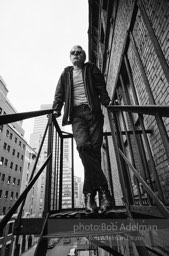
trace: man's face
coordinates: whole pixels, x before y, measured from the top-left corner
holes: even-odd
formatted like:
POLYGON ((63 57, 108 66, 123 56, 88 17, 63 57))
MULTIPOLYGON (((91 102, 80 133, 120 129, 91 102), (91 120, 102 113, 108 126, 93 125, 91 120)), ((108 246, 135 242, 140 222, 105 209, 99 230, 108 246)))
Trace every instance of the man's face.
POLYGON ((76 46, 72 48, 70 54, 70 59, 73 65, 76 66, 77 66, 81 67, 85 60, 85 56, 83 51, 80 47, 76 47, 76 46))

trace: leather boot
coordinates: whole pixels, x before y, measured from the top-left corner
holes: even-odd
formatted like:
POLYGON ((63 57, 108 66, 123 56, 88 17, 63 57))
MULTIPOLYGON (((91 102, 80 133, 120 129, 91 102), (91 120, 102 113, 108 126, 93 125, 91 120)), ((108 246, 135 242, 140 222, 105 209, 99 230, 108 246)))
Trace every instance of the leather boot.
POLYGON ((113 208, 113 205, 114 207, 112 200, 113 202, 112 197, 108 188, 108 186, 106 183, 104 186, 100 187, 99 192, 100 192, 101 200, 100 210, 103 212, 104 212, 113 208))
POLYGON ((97 205, 95 199, 96 193, 88 193, 84 195, 85 206, 86 212, 91 213, 96 213, 98 212, 97 205))

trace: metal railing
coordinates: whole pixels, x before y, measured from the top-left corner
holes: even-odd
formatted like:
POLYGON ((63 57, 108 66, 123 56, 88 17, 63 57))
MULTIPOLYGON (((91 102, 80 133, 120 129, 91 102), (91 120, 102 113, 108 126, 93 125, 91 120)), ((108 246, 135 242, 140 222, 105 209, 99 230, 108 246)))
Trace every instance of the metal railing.
MULTIPOLYGON (((24 202, 28 193, 31 189, 34 184, 40 175, 47 165, 49 161, 51 158, 51 154, 49 155, 37 174, 35 175, 34 176, 37 163, 44 139, 46 135, 49 123, 48 121, 47 127, 45 131, 44 137, 41 144, 40 149, 37 156, 28 185, 25 189, 21 194, 17 200, 4 217, 1 221, 0 224, 0 230, 3 230, 5 226, 12 216, 16 211, 22 202, 24 202)), ((21 113, 5 115, 1 115, 0 118, 0 125, 4 125, 5 124, 14 122, 29 118, 30 118, 47 114, 45 115, 53 113, 52 112, 52 110, 44 110, 42 111, 37 111, 21 113)))
MULTIPOLYGON (((112 138, 113 140, 121 186, 125 205, 129 212, 129 215, 137 209, 133 207, 137 206, 139 210, 143 207, 156 206, 159 212, 165 218, 169 218, 169 213, 166 206, 165 197, 159 181, 159 176, 156 170, 153 157, 150 150, 147 154, 154 169, 149 172, 149 169, 146 164, 146 156, 143 154, 144 148, 149 149, 150 146, 149 137, 153 135, 151 128, 145 130, 143 115, 153 115, 155 119, 161 117, 169 117, 169 106, 158 106, 151 105, 147 106, 119 105, 113 105, 108 107, 108 115, 110 123, 111 133, 112 138), (133 117, 134 113, 138 114, 138 118, 142 118, 143 126, 136 127, 133 117), (134 185, 138 195, 136 196, 134 189, 134 185), (155 181, 156 187, 153 187, 155 181), (147 168, 145 172, 144 167, 147 168)), ((35 253, 37 255, 47 250, 47 245, 43 241, 43 236, 47 234, 46 225, 49 214, 53 211, 62 211, 63 173, 63 163, 64 139, 71 139, 72 166, 71 167, 71 191, 72 195, 71 210, 75 209, 74 204, 74 177, 73 134, 62 132, 56 120, 52 114, 53 110, 49 110, 37 111, 0 116, 0 125, 2 125, 13 122, 37 116, 48 115, 48 120, 37 156, 31 174, 28 185, 8 212, 0 222, 0 230, 2 231, 11 218, 16 212, 19 206, 21 205, 15 227, 16 242, 15 245, 16 256, 18 250, 17 246, 22 215, 22 212, 27 195, 43 171, 45 170, 46 174, 46 180, 45 199, 43 217, 43 227, 35 253), (48 144, 47 157, 37 173, 35 172, 44 142, 44 141, 48 133, 48 144)), ((108 177, 111 186, 112 175, 110 161, 110 157, 108 153, 109 170, 108 177)), ((164 146, 165 148, 168 142, 167 130, 164 136, 166 141, 164 146)), ((108 152, 108 142, 106 142, 106 149, 108 152)), ((111 134, 107 133, 108 134, 104 134, 105 138, 111 134)), ((113 194, 113 185, 111 188, 113 194)), ((167 155, 168 150, 166 150, 167 155)))
MULTIPOLYGON (((71 208, 74 209, 74 171, 73 156, 74 152, 73 147, 73 138, 72 134, 62 132, 54 116, 52 115, 53 111, 51 108, 47 110, 43 110, 30 112, 19 113, 6 115, 0 115, 0 125, 4 125, 10 123, 26 119, 43 115, 47 115, 48 119, 44 133, 40 145, 29 180, 29 183, 13 205, 0 222, 0 229, 3 234, 3 230, 14 214, 16 218, 15 224, 15 228, 14 232, 16 236, 15 243, 15 255, 19 255, 19 237, 20 231, 21 221, 23 210, 27 196, 37 180, 44 170, 46 173, 46 184, 45 191, 44 210, 43 214, 44 224, 45 225, 48 214, 52 211, 61 210, 62 208, 62 193, 63 171, 64 168, 63 163, 64 139, 71 139, 71 158, 72 162, 71 169, 71 191, 72 195, 71 208), (45 140, 48 134, 48 144, 47 155, 46 159, 39 170, 37 172, 37 166, 45 140), (19 210, 18 214, 15 213, 19 210)), ((38 244, 36 251, 40 248, 38 244)), ((41 238, 38 243, 41 243, 41 238)))
MULTIPOLYGON (((164 218, 169 218, 169 212, 166 206, 165 195, 163 191, 155 165, 152 152, 150 150, 150 136, 153 136, 152 131, 145 129, 143 115, 153 115, 158 122, 159 118, 165 117, 169 117, 169 106, 149 105, 144 106, 134 105, 113 105, 108 107, 108 113, 116 157, 121 185, 122 186, 123 198, 129 210, 133 211, 134 206, 138 206, 140 209, 147 206, 156 206, 164 218), (134 113, 138 114, 138 118, 142 118, 142 129, 138 129, 136 123, 137 118, 134 117, 134 113), (149 167, 147 164, 147 159, 151 164, 149 167), (146 151, 147 155, 145 154, 144 150, 146 151)), ((165 148, 168 144, 167 130, 161 140, 165 139, 165 148)), ((168 152, 168 147, 166 150, 166 156, 168 152)), ((161 126, 159 126, 160 131, 161 126)))

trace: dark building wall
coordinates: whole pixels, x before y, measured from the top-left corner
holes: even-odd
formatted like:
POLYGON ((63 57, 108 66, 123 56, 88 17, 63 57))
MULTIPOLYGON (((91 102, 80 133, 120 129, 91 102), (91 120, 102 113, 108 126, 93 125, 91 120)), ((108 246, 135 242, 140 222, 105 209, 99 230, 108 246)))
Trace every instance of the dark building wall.
MULTIPOLYGON (((107 73, 107 88, 109 92, 110 95, 112 95, 116 81, 121 59, 126 38, 127 34, 127 30, 129 26, 131 19, 133 3, 135 1, 131 1, 122 0, 118 1, 117 0, 117 5, 116 9, 115 20, 114 19, 111 26, 111 30, 113 30, 113 38, 109 37, 109 41, 113 42, 112 43, 108 50, 109 50, 109 55, 107 59, 110 58, 109 69, 108 71, 108 64, 107 66, 107 70, 104 71, 107 73)), ((107 63, 109 62, 108 60, 107 63)))
MULTIPOLYGON (((133 46, 131 42, 128 51, 128 56, 132 72, 133 78, 137 93, 140 105, 152 104, 154 103, 160 105, 168 105, 169 97, 169 88, 167 79, 162 66, 160 62, 161 58, 158 53, 158 48, 155 44, 154 40, 150 36, 150 31, 148 31, 148 26, 143 19, 142 15, 139 10, 138 12, 133 30, 133 35, 143 67, 146 76, 150 87, 151 95, 149 93, 143 78, 140 66, 138 62, 138 58, 133 50, 133 46)), ((145 9, 156 38, 164 56, 166 63, 169 63, 169 46, 168 42, 169 38, 169 6, 168 1, 164 0, 162 1, 143 1, 144 7, 145 9)), ((156 167, 163 190, 165 197, 166 201, 169 202, 168 184, 169 182, 169 172, 168 163, 164 146, 159 131, 156 121, 153 117, 147 117, 146 122, 147 128, 153 129, 153 134, 150 138, 151 146, 154 157, 156 167)), ((167 132, 168 130, 168 119, 165 119, 165 125, 167 132)))
MULTIPOLYGON (((122 0, 120 1, 114 1, 112 5, 112 1, 100 1, 100 5, 101 4, 107 3, 107 16, 106 14, 106 10, 102 8, 104 15, 100 15, 100 29, 103 33, 99 32, 105 37, 100 39, 100 43, 98 48, 99 52, 98 57, 96 63, 100 68, 105 75, 105 77, 107 84, 107 89, 109 93, 110 97, 112 97, 114 90, 121 61, 121 57, 123 53, 124 46, 127 34, 127 30, 130 24, 133 6, 133 1, 128 1, 122 0), (111 23, 109 27, 109 22, 111 23)), ((111 137, 108 138, 110 148, 109 149, 110 158, 112 174, 112 178, 114 194, 115 201, 116 205, 123 205, 122 197, 123 198, 121 189, 121 185, 119 181, 119 176, 115 153, 114 152, 114 148, 111 137)), ((107 115, 107 111, 103 108, 105 118, 105 122, 104 131, 110 131, 109 123, 107 115)), ((102 168, 106 171, 105 167, 102 168)), ((106 157, 103 154, 102 157, 106 157)))
MULTIPOLYGON (((105 59, 106 64, 104 69, 102 64, 98 61, 107 81, 107 88, 110 96, 113 98, 119 79, 119 75, 122 69, 123 55, 124 51, 128 59, 135 88, 138 99, 139 105, 153 104, 164 105, 168 105, 169 97, 169 82, 167 74, 162 63, 164 62, 169 63, 169 4, 167 0, 160 1, 156 0, 146 1, 142 1, 143 10, 138 3, 139 8, 136 17, 133 18, 134 14, 133 9, 134 5, 134 1, 120 0, 122 1, 118 1, 116 12, 116 19, 114 19, 107 37, 109 43, 107 43, 108 47, 106 50, 108 54, 105 59), (145 13, 149 21, 146 20, 145 13), (131 39, 130 32, 133 37, 131 39), (162 53, 163 58, 160 57, 162 53), (134 45, 132 39, 134 39, 134 45)), ((157 171, 164 194, 166 202, 169 203, 169 193, 168 189, 169 179, 169 170, 165 147, 161 137, 157 123, 153 116, 147 116, 145 119, 145 124, 147 129, 151 129, 153 133, 149 138, 150 140, 150 144, 157 171)), ((169 132, 169 119, 165 117, 164 122, 167 133, 169 132)), ((108 128, 108 122, 106 117, 105 125, 106 123, 106 131, 108 128)), ((128 81, 124 79, 125 81, 125 86, 127 86, 128 81)), ((133 99, 133 104, 136 104, 133 99)), ((137 165, 137 159, 135 159, 137 165)))
MULTIPOLYGON (((108 92, 115 105, 115 100, 118 100, 118 104, 123 105, 127 104, 128 102, 132 105, 164 105, 168 106, 169 98, 169 2, 166 0, 138 0, 134 1, 130 0, 109 1, 99 0, 101 1, 89 1, 91 10, 90 17, 89 35, 90 47, 89 53, 91 60, 95 62, 105 75, 108 92), (135 96, 133 92, 131 81, 133 83, 135 92, 135 96), (92 13, 96 21, 92 23, 92 13), (107 3, 107 8, 103 8, 104 3, 107 3), (124 98, 128 94, 128 99, 124 98), (98 6, 101 8, 97 11, 98 6), (96 9, 96 2, 98 4, 96 9), (129 69, 127 71, 127 64, 129 69)), ((154 164, 154 170, 156 170, 162 189, 165 204, 169 205, 169 161, 168 146, 169 124, 169 118, 164 118, 159 122, 154 116, 146 115, 143 118, 145 129, 151 131, 147 136, 154 164), (164 130, 159 123, 164 123, 164 130), (166 132, 162 133, 166 128, 166 132)), ((147 146, 142 135, 138 137, 138 150, 134 136, 131 137, 131 147, 133 151, 134 164, 136 168, 148 183, 145 176, 145 166, 150 170, 150 157, 147 146), (139 161, 141 153, 145 155, 145 163, 139 161)), ((145 242, 154 248, 163 248, 160 250, 168 252, 168 231, 158 231, 150 234, 153 236, 145 235, 145 242)), ((113 179, 118 175, 119 170, 115 162, 114 148, 112 142, 109 142, 110 150, 110 157, 113 179)), ((124 149, 125 153, 130 161, 132 161, 128 143, 123 135, 124 149)), ((107 111, 103 108, 105 116, 105 131, 110 131, 109 121, 113 123, 112 119, 108 120, 107 111)), ((139 130, 141 129, 140 121, 136 113, 133 117, 135 128, 139 130)), ((125 120, 128 130, 132 130, 132 126, 130 120, 129 115, 125 114, 125 120)), ((119 249, 122 253, 125 245, 119 242, 119 249)), ((119 116, 121 128, 124 132, 124 127, 119 116)), ((153 190, 158 197, 159 195, 154 186, 153 190)), ((120 194, 120 185, 115 187, 120 194)), ((151 178, 153 177, 153 172, 150 172, 151 178)), ((136 182, 133 178, 132 182, 136 182)), ((119 193, 117 198, 120 198, 119 193)))

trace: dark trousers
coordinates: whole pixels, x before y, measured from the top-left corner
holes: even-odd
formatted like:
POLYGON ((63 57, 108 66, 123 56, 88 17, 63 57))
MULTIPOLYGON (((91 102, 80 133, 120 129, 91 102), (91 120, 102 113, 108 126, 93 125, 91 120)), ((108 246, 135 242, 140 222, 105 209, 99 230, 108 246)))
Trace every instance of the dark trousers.
POLYGON ((78 151, 84 167, 84 179, 83 194, 91 193, 97 190, 102 186, 107 183, 106 178, 101 168, 101 148, 103 136, 103 117, 102 113, 96 114, 92 113, 87 105, 82 105, 74 108, 73 112, 72 125, 73 135, 76 142, 78 151))

